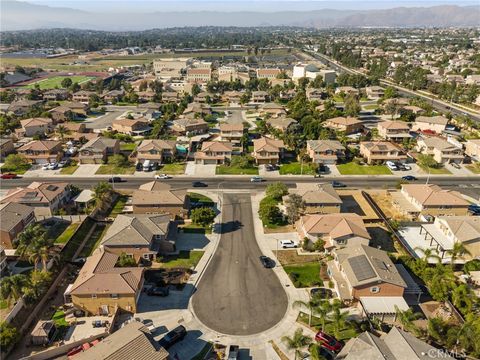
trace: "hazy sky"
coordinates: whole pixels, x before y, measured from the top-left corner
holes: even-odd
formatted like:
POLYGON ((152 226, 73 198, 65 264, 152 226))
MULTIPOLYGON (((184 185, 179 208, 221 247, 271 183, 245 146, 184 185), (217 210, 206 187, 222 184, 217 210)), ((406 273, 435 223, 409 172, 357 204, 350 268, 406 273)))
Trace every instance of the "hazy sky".
POLYGON ((163 11, 206 10, 231 11, 245 10, 264 11, 301 10, 307 11, 327 8, 334 9, 381 9, 405 6, 409 7, 416 6, 430 6, 447 4, 466 5, 479 5, 479 0, 474 1, 470 0, 441 0, 437 1, 421 0, 392 1, 388 0, 366 1, 355 1, 347 0, 343 1, 319 0, 299 0, 295 1, 289 0, 260 0, 256 1, 220 0, 199 1, 185 0, 168 1, 156 0, 122 1, 124 0, 102 0, 98 1, 90 0, 79 0, 75 1, 71 0, 31 0, 27 2, 58 7, 66 7, 89 11, 101 11, 106 10, 118 12, 119 11, 163 11), (112 9, 113 2, 115 4, 112 9))

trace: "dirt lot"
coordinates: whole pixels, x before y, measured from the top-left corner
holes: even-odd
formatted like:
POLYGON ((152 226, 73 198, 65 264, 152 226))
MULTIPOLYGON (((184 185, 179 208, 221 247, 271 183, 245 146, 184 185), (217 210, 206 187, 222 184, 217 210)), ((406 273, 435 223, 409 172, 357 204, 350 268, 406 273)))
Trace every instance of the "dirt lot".
POLYGON ((364 219, 376 219, 378 218, 372 208, 367 202, 359 190, 337 190, 337 191, 343 202, 341 209, 342 213, 346 212, 355 213, 359 215, 364 219))
POLYGON ((296 250, 280 250, 278 251, 278 255, 277 257, 280 262, 282 265, 289 264, 296 264, 307 263, 315 261, 318 261, 323 258, 323 254, 302 255, 298 255, 296 250))
POLYGON ((369 190, 368 192, 377 205, 378 205, 387 217, 399 221, 409 221, 409 218, 401 213, 393 206, 392 202, 392 198, 388 191, 384 190, 369 190))

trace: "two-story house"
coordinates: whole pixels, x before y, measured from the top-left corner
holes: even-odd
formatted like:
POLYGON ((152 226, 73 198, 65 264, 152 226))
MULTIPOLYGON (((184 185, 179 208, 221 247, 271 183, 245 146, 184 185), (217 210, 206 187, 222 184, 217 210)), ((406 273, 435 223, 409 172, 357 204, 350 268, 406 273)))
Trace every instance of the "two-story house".
POLYGON ((35 221, 34 209, 31 207, 20 203, 10 202, 6 202, 1 204, 0 205, 0 246, 6 249, 14 249, 13 243, 17 238, 18 234, 22 232, 28 225, 35 221))
POLYGON ((62 143, 60 141, 44 140, 33 140, 17 149, 18 153, 25 156, 31 164, 43 164, 55 162, 59 161, 63 155, 62 143))
POLYGON ((382 141, 372 141, 368 142, 360 142, 360 155, 365 159, 368 164, 372 164, 383 163, 387 161, 402 162, 406 161, 407 157, 403 150, 396 146, 390 142, 382 141))
POLYGON ((346 149, 339 141, 335 140, 308 140, 307 143, 307 148, 306 148, 308 156, 311 158, 313 163, 322 164, 336 164, 340 160, 345 159, 345 153, 346 149))
POLYGON ((377 100, 383 97, 384 95, 385 89, 379 86, 368 86, 370 87, 366 87, 365 90, 366 94, 369 99, 377 100))
POLYGON ((242 139, 244 135, 244 128, 243 124, 232 124, 224 123, 219 126, 220 130, 220 141, 224 142, 228 142, 232 144, 232 146, 237 148, 241 147, 242 139))
POLYGON ((409 133, 410 129, 408 123, 401 121, 384 121, 379 123, 377 127, 378 131, 378 135, 388 141, 401 142, 405 139, 411 138, 411 135, 409 133))
POLYGON ((0 157, 3 163, 3 159, 10 154, 14 153, 15 151, 13 140, 9 138, 0 138, 0 157))
POLYGON ((202 143, 201 149, 195 153, 195 162, 198 164, 224 164, 228 163, 231 159, 233 147, 232 143, 227 142, 207 141, 202 143))
POLYGON ((45 91, 43 94, 43 99, 49 101, 62 101, 68 99, 69 95, 69 91, 65 89, 52 89, 45 91))
POLYGON ((267 125, 274 129, 278 131, 283 132, 287 131, 288 128, 294 124, 297 124, 297 121, 291 118, 286 117, 284 116, 280 116, 282 117, 273 118, 269 118, 265 121, 267 125))
POLYGON ((209 128, 208 123, 201 118, 184 118, 180 119, 177 119, 172 122, 171 130, 176 134, 181 135, 194 135, 203 134, 207 132, 209 128))
POLYGON ((277 140, 265 137, 261 137, 263 138, 253 140, 254 150, 252 154, 255 160, 258 165, 263 164, 278 164, 283 157, 283 153, 285 148, 284 142, 281 140, 277 140))
POLYGON ((102 137, 98 137, 90 140, 80 148, 79 153, 79 162, 82 164, 99 164, 106 163, 109 156, 114 155, 119 153, 120 147, 119 140, 115 139, 108 138, 102 137))
POLYGON ((150 132, 151 128, 148 121, 143 119, 136 119, 121 118, 115 119, 112 123, 112 130, 121 133, 134 136, 144 135, 150 132))
POLYGON ((132 195, 132 205, 134 214, 169 214, 172 219, 179 218, 183 218, 188 214, 189 204, 189 198, 188 198, 186 189, 172 189, 170 185, 160 181, 153 181, 140 185, 138 190, 135 190, 132 195))
POLYGON ((16 130, 17 136, 26 137, 32 137, 36 135, 40 135, 41 136, 45 135, 49 133, 53 130, 54 124, 52 119, 46 118, 30 118, 28 119, 24 119, 20 121, 21 128, 16 130))
POLYGON ((419 137, 417 140, 416 150, 420 153, 433 156, 434 160, 439 164, 452 163, 462 163, 464 159, 464 155, 462 149, 455 146, 449 142, 444 139, 437 137, 419 137))
POLYGON ((97 94, 93 91, 92 91, 81 90, 76 92, 72 95, 72 99, 74 102, 78 102, 88 104, 91 96, 95 95, 97 94))
POLYGON ((136 150, 136 156, 137 162, 143 163, 147 160, 161 164, 166 161, 174 160, 176 153, 176 146, 175 141, 168 140, 154 139, 148 139, 142 141, 138 146, 136 150))
MULTIPOLYGON (((342 204, 343 202, 331 184, 323 183, 324 184, 310 183, 298 183, 296 188, 289 190, 289 194, 297 194, 301 197, 305 206, 304 214, 315 214, 319 213, 323 214, 334 213, 340 213, 342 204)), ((287 201, 288 195, 283 197, 284 204, 287 201)))
POLYGON ((325 92, 321 89, 313 88, 308 88, 306 91, 306 96, 309 101, 313 101, 315 100, 320 101, 326 96, 325 92))
POLYGON ((285 109, 282 105, 274 103, 266 103, 261 106, 260 111, 259 111, 261 116, 268 116, 274 118, 275 118, 286 115, 286 111, 285 109))
POLYGON ((269 99, 269 95, 268 92, 264 91, 253 91, 251 97, 251 102, 254 103, 264 103, 269 99))
POLYGON ((443 116, 435 116, 431 117, 423 116, 418 116, 415 120, 414 124, 412 126, 412 130, 422 132, 422 131, 427 132, 432 132, 440 134, 445 131, 446 127, 449 122, 449 119, 443 116))
POLYGON ((351 134, 360 132, 363 128, 363 122, 354 117, 335 117, 337 118, 332 118, 325 121, 324 126, 333 130, 338 131, 344 132, 346 134, 351 134))
POLYGON ((480 139, 470 139, 466 141, 465 146, 465 154, 477 160, 478 161, 480 161, 480 139))

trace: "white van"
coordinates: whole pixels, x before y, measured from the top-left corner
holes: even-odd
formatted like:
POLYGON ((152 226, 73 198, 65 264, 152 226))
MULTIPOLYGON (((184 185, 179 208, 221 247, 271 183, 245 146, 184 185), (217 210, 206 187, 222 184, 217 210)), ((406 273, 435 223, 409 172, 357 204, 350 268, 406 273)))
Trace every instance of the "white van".
POLYGON ((398 170, 398 168, 394 162, 390 161, 386 161, 386 165, 390 170, 394 171, 398 170))
POLYGON ((150 171, 151 169, 151 164, 150 160, 145 160, 145 162, 143 164, 143 171, 150 171))

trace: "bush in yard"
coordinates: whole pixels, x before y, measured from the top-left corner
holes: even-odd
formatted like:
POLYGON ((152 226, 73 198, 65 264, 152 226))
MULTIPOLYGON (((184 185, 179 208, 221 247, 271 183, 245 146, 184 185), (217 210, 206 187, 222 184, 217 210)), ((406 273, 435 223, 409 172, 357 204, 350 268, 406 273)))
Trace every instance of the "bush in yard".
POLYGON ((216 215, 213 209, 206 207, 201 207, 199 208, 193 209, 191 212, 191 216, 190 216, 193 223, 198 225, 205 226, 206 226, 212 223, 216 215))
POLYGON ((266 193, 267 197, 271 197, 275 200, 279 201, 281 200, 283 196, 288 194, 288 190, 287 186, 283 183, 278 182, 268 185, 266 189, 266 193))
POLYGON ((314 244, 313 247, 315 251, 319 251, 322 252, 326 249, 324 247, 325 245, 325 241, 323 239, 319 238, 314 244))
POLYGON ((300 213, 304 211, 305 209, 305 203, 300 195, 296 194, 290 194, 286 200, 285 202, 286 206, 286 210, 287 216, 289 223, 293 225, 299 219, 300 215, 300 213))
POLYGON ((236 155, 231 157, 230 166, 239 168, 244 169, 249 168, 251 167, 251 163, 248 156, 242 156, 236 155))
POLYGON ((117 262, 117 266, 122 267, 134 267, 136 266, 136 262, 134 258, 129 256, 124 252, 122 252, 117 262))
POLYGON ((423 167, 434 168, 439 168, 440 166, 440 164, 436 162, 432 155, 420 154, 418 156, 418 161, 419 165, 423 167))
POLYGON ((305 237, 302 242, 302 248, 304 251, 308 251, 310 250, 309 248, 310 240, 306 237, 305 237))
POLYGON ((300 287, 300 283, 298 279, 300 275, 294 272, 290 272, 292 273, 289 273, 289 277, 295 287, 300 287))
POLYGON ((277 222, 281 219, 281 214, 280 210, 277 206, 276 202, 273 198, 269 197, 264 197, 266 198, 262 199, 259 205, 259 215, 261 219, 264 224, 266 223, 273 224, 277 222))
POLYGON ((126 167, 130 164, 129 163, 125 156, 124 156, 120 154, 115 154, 117 155, 112 155, 108 160, 108 164, 117 167, 126 167))
POLYGON ((17 329, 4 321, 3 320, 0 324, 0 347, 2 351, 5 351, 17 341, 19 334, 17 329))
POLYGON ((19 170, 29 165, 28 159, 23 155, 19 154, 9 154, 5 159, 4 165, 2 169, 4 172, 7 171, 14 171, 19 170))

